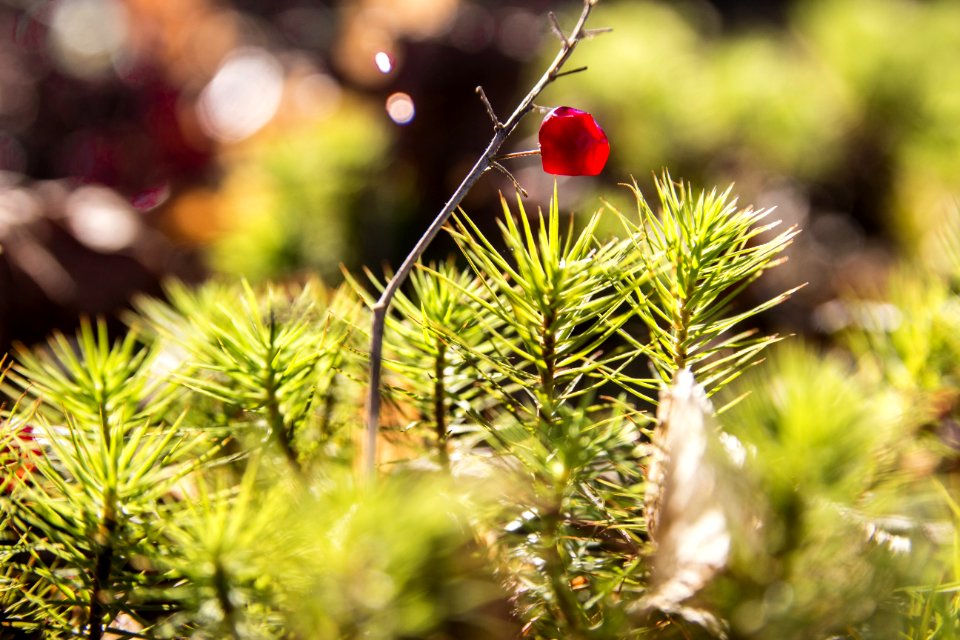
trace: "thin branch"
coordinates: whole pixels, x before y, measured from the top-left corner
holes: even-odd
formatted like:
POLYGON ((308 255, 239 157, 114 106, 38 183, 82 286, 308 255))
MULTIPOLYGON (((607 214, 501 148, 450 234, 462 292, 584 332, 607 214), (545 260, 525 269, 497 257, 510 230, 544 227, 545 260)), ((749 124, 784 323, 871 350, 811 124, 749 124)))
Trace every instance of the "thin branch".
POLYGON ((503 128, 505 126, 498 119, 492 106, 482 87, 483 86, 477 86, 475 90, 486 110, 494 125, 494 130, 497 131, 503 128))
POLYGON ((484 151, 393 276, 372 308, 373 315, 370 354, 370 378, 367 398, 365 471, 368 476, 373 476, 376 468, 377 438, 379 429, 380 391, 382 371, 383 339, 386 315, 393 298, 428 246, 482 175, 491 167, 501 146, 514 130, 522 118, 533 109, 533 103, 547 85, 556 79, 557 73, 567 61, 579 42, 583 39, 585 24, 597 0, 584 0, 584 5, 578 20, 569 37, 563 37, 561 48, 547 69, 500 128, 496 128, 493 137, 484 151))
POLYGON ((552 31, 564 45, 569 45, 569 41, 563 31, 563 30, 555 13, 551 11, 547 13, 550 25, 552 31))
POLYGON ((580 67, 565 71, 559 71, 554 75, 554 79, 561 77, 570 75, 582 72, 587 70, 589 68, 586 66, 580 67))
POLYGON ((601 28, 595 28, 586 30, 582 33, 581 40, 587 40, 602 34, 609 33, 613 31, 613 27, 605 27, 601 28))
POLYGON ((529 194, 520 184, 510 171, 506 169, 503 165, 495 161, 491 163, 491 167, 499 171, 511 180, 516 191, 520 193, 522 197, 527 198, 529 194))
POLYGON ((541 155, 540 149, 535 149, 533 150, 526 150, 517 152, 513 152, 499 155, 494 158, 495 161, 499 161, 504 160, 541 155))

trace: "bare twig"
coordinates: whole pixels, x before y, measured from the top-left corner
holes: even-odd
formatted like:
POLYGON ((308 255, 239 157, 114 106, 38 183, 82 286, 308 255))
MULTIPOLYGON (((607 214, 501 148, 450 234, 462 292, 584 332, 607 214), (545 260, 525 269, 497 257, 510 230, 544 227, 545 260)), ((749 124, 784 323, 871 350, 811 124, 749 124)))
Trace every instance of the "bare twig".
POLYGON ((502 154, 498 155, 493 158, 496 161, 536 156, 541 155, 540 149, 536 149, 534 150, 527 150, 502 154))
POLYGON ((609 33, 613 31, 613 27, 603 27, 601 28, 596 28, 584 30, 581 36, 581 40, 585 40, 590 39, 598 35, 609 33))
POLYGON ((569 45, 570 43, 563 31, 563 30, 555 13, 551 11, 548 13, 548 17, 552 31, 564 45, 569 45))
POLYGON ((490 166, 494 169, 498 170, 511 180, 516 191, 520 193, 524 198, 528 197, 528 193, 519 183, 510 171, 497 161, 493 161, 490 166))
POLYGON ((504 125, 498 119, 493 108, 482 87, 483 86, 477 86, 475 90, 493 122, 495 131, 502 129, 504 125))
POLYGON ((563 35, 555 16, 550 13, 551 25, 561 36, 561 48, 544 73, 519 104, 506 121, 500 124, 482 90, 477 91, 485 107, 497 125, 493 137, 484 151, 390 280, 372 308, 373 316, 370 355, 370 376, 366 412, 366 456, 364 468, 368 476, 373 476, 376 468, 377 438, 379 428, 380 392, 382 371, 383 339, 387 312, 394 296, 430 243, 481 176, 496 163, 495 158, 501 146, 514 130, 522 118, 534 108, 533 102, 546 86, 556 79, 560 70, 584 36, 586 22, 597 0, 584 0, 584 6, 576 24, 568 37, 563 35))
POLYGON ((554 79, 564 76, 570 75, 586 71, 588 67, 582 66, 570 70, 564 71, 557 71, 554 76, 554 79))

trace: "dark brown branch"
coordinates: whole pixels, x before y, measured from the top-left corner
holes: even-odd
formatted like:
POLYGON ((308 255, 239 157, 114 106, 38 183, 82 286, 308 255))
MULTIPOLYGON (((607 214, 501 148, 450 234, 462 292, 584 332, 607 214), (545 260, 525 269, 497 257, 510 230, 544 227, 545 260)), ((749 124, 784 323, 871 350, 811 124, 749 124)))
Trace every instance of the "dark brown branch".
POLYGON ((116 496, 111 490, 104 497, 106 504, 103 511, 99 528, 95 538, 97 549, 95 560, 88 619, 88 640, 102 640, 104 633, 104 619, 106 615, 106 605, 112 597, 110 588, 112 567, 114 554, 114 535, 118 525, 116 518, 116 511, 114 501, 116 496))

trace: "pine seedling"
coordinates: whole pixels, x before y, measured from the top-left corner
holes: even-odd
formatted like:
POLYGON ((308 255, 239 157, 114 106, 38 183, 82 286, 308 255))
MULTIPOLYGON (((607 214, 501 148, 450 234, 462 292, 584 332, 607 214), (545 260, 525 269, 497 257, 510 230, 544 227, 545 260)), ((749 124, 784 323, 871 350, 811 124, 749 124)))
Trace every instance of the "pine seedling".
MULTIPOLYGON (((822 315, 832 321, 841 341, 856 357, 861 371, 876 386, 896 398, 902 405, 901 413, 904 417, 903 434, 911 436, 895 451, 902 467, 924 469, 928 475, 939 467, 948 469, 960 459, 956 449, 954 432, 960 404, 960 299, 951 281, 956 275, 910 264, 897 266, 887 279, 885 290, 846 296, 843 300, 829 303, 832 316, 822 315)), ((943 252, 947 257, 960 253, 953 243, 960 241, 960 234, 950 233, 949 228, 943 233, 943 252)))
POLYGON ((904 629, 900 636, 908 640, 928 640, 934 638, 945 640, 957 640, 960 636, 960 504, 942 484, 938 484, 939 491, 951 514, 952 537, 942 550, 942 573, 934 579, 933 584, 919 587, 913 586, 903 589, 908 599, 904 619, 904 629))
POLYGON ((918 396, 939 392, 957 385, 960 380, 958 361, 960 354, 960 315, 957 308, 957 296, 951 292, 947 281, 933 273, 910 268, 901 268, 891 274, 881 299, 849 296, 842 302, 835 303, 845 316, 841 336, 843 341, 861 360, 861 366, 877 380, 887 384, 919 402, 930 400, 918 396))
POLYGON ((194 495, 177 508, 176 519, 170 518, 162 532, 166 544, 162 561, 168 573, 170 586, 161 592, 162 599, 176 604, 175 611, 157 623, 157 633, 163 637, 230 638, 234 640, 281 637, 283 633, 282 589, 285 582, 294 583, 302 577, 297 570, 297 558, 304 554, 304 541, 292 536, 288 528, 277 525, 290 515, 286 512, 299 500, 283 483, 266 486, 259 472, 260 466, 255 460, 247 467, 238 485, 231 484, 233 478, 222 471, 197 480, 194 495))
MULTIPOLYGON (((384 389, 399 415, 415 413, 403 429, 407 433, 421 435, 435 452, 441 466, 449 466, 451 438, 477 431, 470 414, 484 405, 483 389, 475 383, 479 370, 489 369, 480 360, 480 356, 490 357, 493 344, 488 340, 484 325, 478 320, 484 312, 478 301, 486 299, 489 292, 472 270, 457 269, 451 262, 419 267, 410 273, 411 297, 398 291, 391 313, 387 316, 384 366, 395 375, 395 381, 384 389)), ((348 275, 354 288, 371 306, 375 301, 364 288, 348 275)), ((367 275, 376 290, 382 291, 384 284, 368 271, 367 275)))
MULTIPOLYGON (((782 254, 798 232, 794 227, 772 234, 779 221, 766 222, 771 210, 740 209, 730 190, 695 193, 688 183, 674 183, 666 172, 656 183, 661 213, 657 214, 646 201, 635 182, 629 186, 637 202, 640 219, 637 223, 617 212, 632 241, 646 284, 623 291, 631 297, 633 310, 650 334, 645 338, 635 336, 629 331, 620 332, 642 355, 650 358, 660 384, 668 385, 677 371, 688 367, 711 395, 737 377, 763 349, 781 338, 774 336, 763 336, 741 326, 749 319, 785 300, 796 288, 778 295, 745 310, 735 310, 735 301, 762 273, 783 261, 782 254)), ((631 380, 638 390, 651 386, 646 379, 631 380)))
POLYGON ((202 432, 185 428, 181 421, 164 422, 165 402, 159 401, 157 417, 140 407, 152 385, 146 366, 154 355, 130 336, 111 345, 102 323, 95 334, 87 323, 81 328, 76 352, 62 336, 54 339, 49 354, 25 357, 18 366, 15 383, 36 380, 41 382, 25 389, 36 401, 15 407, 9 419, 14 424, 30 424, 39 448, 31 453, 29 476, 12 490, 4 510, 19 542, 5 551, 5 565, 15 573, 19 589, 2 624, 27 631, 41 630, 56 637, 81 636, 96 640, 126 620, 141 628, 152 622, 143 612, 161 604, 144 601, 144 589, 165 579, 152 561, 158 544, 156 534, 165 520, 160 505, 168 500, 184 477, 204 465, 216 449, 216 443, 202 432))
POLYGON ((601 216, 598 212, 576 235, 571 223, 565 231, 560 220, 558 202, 555 193, 548 213, 536 233, 522 204, 518 199, 519 224, 503 200, 504 218, 499 224, 507 255, 502 255, 467 216, 457 217, 451 231, 465 257, 491 294, 490 301, 475 295, 470 296, 486 311, 484 315, 496 319, 497 325, 485 329, 498 346, 498 359, 489 361, 502 378, 515 384, 527 394, 527 404, 512 402, 518 410, 527 410, 549 424, 558 406, 594 391, 606 381, 603 372, 623 359, 610 352, 603 354, 603 348, 629 318, 622 295, 612 284, 630 267, 622 242, 600 242, 595 234, 601 216))
MULTIPOLYGON (((379 638, 450 637, 468 640, 495 640, 515 636, 517 631, 506 610, 503 593, 493 579, 492 570, 473 540, 467 519, 468 511, 484 501, 484 489, 462 479, 454 483, 447 474, 394 472, 383 476, 376 484, 359 483, 348 473, 333 475, 292 501, 288 500, 265 539, 266 549, 279 542, 278 561, 264 571, 275 595, 276 610, 284 617, 283 637, 336 638, 379 638)), ((270 491, 261 498, 270 501, 282 496, 270 491)))
POLYGON ((504 220, 500 222, 503 253, 465 216, 456 217, 451 231, 486 293, 463 290, 480 308, 475 321, 487 335, 492 350, 480 354, 454 339, 454 344, 486 367, 476 378, 485 395, 498 401, 490 410, 474 410, 474 419, 488 430, 488 443, 531 490, 522 499, 512 495, 513 507, 506 513, 513 523, 501 540, 514 572, 512 580, 525 616, 538 633, 582 637, 590 628, 607 626, 606 598, 627 557, 637 551, 637 540, 625 527, 618 529, 610 510, 637 510, 636 494, 610 492, 609 485, 628 485, 638 482, 633 443, 638 435, 636 424, 646 419, 624 404, 594 402, 603 386, 625 360, 610 342, 631 314, 615 281, 630 273, 626 242, 602 242, 595 236, 601 214, 593 215, 581 230, 561 223, 556 195, 547 214, 534 224, 520 203, 516 219, 504 200, 504 220))
POLYGON ((121 420, 149 417, 156 421, 175 398, 176 391, 153 372, 158 353, 144 347, 136 330, 130 330, 118 343, 110 344, 106 323, 102 321, 92 323, 84 319, 74 340, 60 333, 54 335, 45 350, 32 351, 25 348, 19 348, 16 363, 10 372, 5 390, 9 396, 17 398, 24 394, 24 405, 34 400, 40 417, 55 424, 62 423, 68 415, 90 423, 97 423, 101 418, 121 420))
POLYGON ((151 624, 142 611, 156 604, 141 599, 145 591, 165 578, 150 561, 156 555, 157 533, 167 519, 177 517, 159 506, 172 494, 177 483, 202 464, 211 447, 206 439, 175 424, 161 428, 144 421, 94 426, 69 419, 63 427, 44 426, 45 454, 36 458, 35 479, 12 497, 12 522, 24 535, 24 559, 10 558, 28 588, 18 621, 22 627, 56 630, 63 634, 81 633, 92 639, 103 637, 120 616, 129 616, 141 627, 151 624), (43 599, 30 598, 31 588, 45 593, 43 599))
POLYGON ((758 541, 740 549, 714 591, 717 607, 727 616, 734 634, 752 633, 787 638, 821 637, 846 630, 886 628, 896 623, 894 600, 896 588, 927 574, 926 560, 931 550, 924 515, 929 492, 897 469, 892 451, 901 446, 897 431, 904 428, 899 406, 891 395, 868 386, 840 358, 819 356, 812 349, 779 347, 769 360, 734 385, 752 391, 721 417, 724 428, 742 442, 746 450, 741 475, 752 482, 748 503, 760 525, 758 541), (759 612, 760 603, 779 590, 791 593, 789 603, 759 612))
POLYGON ((241 289, 212 286, 194 294, 181 287, 172 287, 172 306, 146 301, 139 304, 151 327, 166 343, 174 346, 183 363, 174 377, 179 384, 216 402, 213 424, 227 425, 234 435, 268 441, 298 470, 308 466, 313 451, 342 451, 345 443, 337 413, 339 374, 348 366, 349 350, 344 348, 351 336, 350 323, 336 313, 351 314, 350 304, 342 296, 325 296, 315 293, 317 284, 307 286, 293 296, 272 288, 259 295, 245 283, 241 289))
POLYGON ((956 426, 960 347, 956 334, 960 326, 956 285, 960 239, 955 220, 938 234, 941 243, 934 258, 945 259, 946 264, 901 265, 891 274, 881 294, 852 296, 832 304, 841 338, 857 358, 861 373, 881 393, 885 393, 895 402, 900 416, 899 437, 888 456, 888 474, 871 485, 871 495, 882 498, 880 513, 871 513, 870 522, 881 535, 912 545, 911 555, 929 554, 925 562, 914 562, 914 571, 904 572, 913 584, 899 586, 900 634, 911 640, 960 637, 958 583, 960 572, 960 521, 955 498, 943 487, 956 484, 950 473, 958 461, 954 432, 956 426), (885 521, 892 521, 898 529, 890 534, 885 521), (941 518, 944 509, 952 516, 948 520, 941 518), (931 492, 931 483, 941 491, 931 492), (918 540, 924 545, 916 550, 918 540))

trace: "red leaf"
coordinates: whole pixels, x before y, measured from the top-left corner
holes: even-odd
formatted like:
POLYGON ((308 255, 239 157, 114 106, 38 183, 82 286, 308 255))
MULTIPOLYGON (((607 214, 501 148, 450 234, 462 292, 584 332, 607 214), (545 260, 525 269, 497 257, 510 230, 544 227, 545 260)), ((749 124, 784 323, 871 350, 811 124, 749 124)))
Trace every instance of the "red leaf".
POLYGON ((562 106, 554 109, 546 116, 539 130, 539 139, 542 165, 545 172, 555 175, 577 176, 582 175, 597 175, 603 170, 609 156, 610 146, 605 133, 589 113, 569 107, 562 106))

